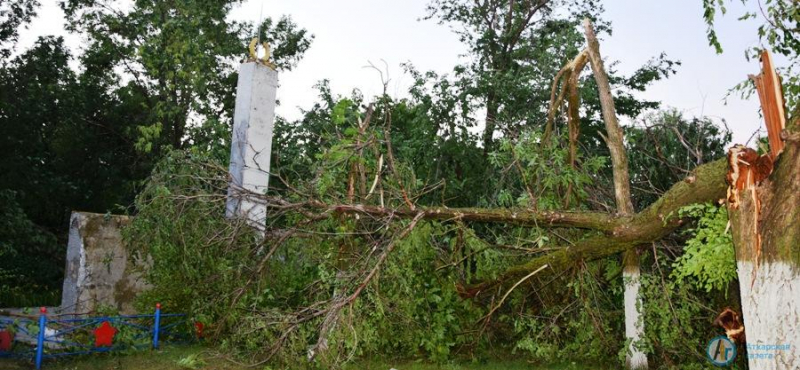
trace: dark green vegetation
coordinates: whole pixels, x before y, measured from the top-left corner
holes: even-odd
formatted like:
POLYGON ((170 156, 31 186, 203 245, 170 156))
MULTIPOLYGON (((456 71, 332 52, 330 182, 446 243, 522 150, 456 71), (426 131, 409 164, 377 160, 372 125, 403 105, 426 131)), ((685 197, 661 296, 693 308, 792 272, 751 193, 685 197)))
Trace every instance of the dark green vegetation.
MULTIPOLYGON (((253 25, 234 23, 225 18, 236 1, 139 1, 125 14, 88 0, 62 2, 71 30, 89 39, 85 53, 74 55, 58 37, 41 38, 34 47, 4 61, 0 73, 0 174, 0 306, 23 304, 20 293, 35 290, 57 298, 69 210, 127 212, 137 217, 126 235, 136 253, 148 253, 155 261, 147 276, 156 288, 140 297, 142 308, 158 301, 184 310, 209 325, 210 340, 235 361, 283 366, 334 367, 361 359, 390 357, 446 364, 455 360, 479 362, 497 352, 536 362, 588 362, 618 367, 624 359, 621 262, 618 255, 575 253, 575 245, 596 252, 590 241, 605 241, 613 228, 600 225, 615 207, 597 89, 587 70, 579 76, 580 117, 574 158, 562 108, 555 117, 552 135, 544 137, 554 77, 585 45, 578 26, 582 17, 591 17, 602 35, 611 32, 596 1, 431 1, 427 18, 455 27, 470 53, 470 61, 444 76, 404 66, 415 82, 406 98, 334 96, 325 81, 318 84, 319 100, 296 123, 278 118, 272 156, 271 211, 266 238, 260 238, 246 225, 223 218, 236 62, 243 58, 253 25), (528 279, 507 295, 508 284, 484 284, 512 272, 516 282, 541 255, 561 257, 556 268, 528 279), (496 222, 462 217, 415 217, 411 209, 468 207, 496 222), (515 213, 592 211, 599 217, 568 222, 545 215, 526 223, 508 219, 515 213), (356 205, 370 206, 376 212, 359 212, 356 205)), ((641 214, 674 225, 657 241, 641 245, 645 337, 640 345, 658 367, 704 368, 703 345, 720 331, 710 324, 721 307, 738 305, 731 239, 719 236, 728 219, 713 203, 674 208, 675 198, 658 199, 697 167, 721 157, 731 136, 708 117, 686 117, 633 95, 677 71, 679 63, 660 54, 629 77, 610 71, 618 114, 638 123, 625 129, 635 210, 657 204, 672 212, 641 214)), ((287 71, 299 61, 314 37, 285 18, 265 21, 258 29, 272 44, 277 65, 287 71)), ((1 45, 14 44, 16 27, 28 20, 36 2, 17 0, 2 4, 19 10, 0 27, 1 45)), ((177 350, 152 359, 157 367, 191 354, 177 350)), ((777 38, 773 46, 783 45, 794 54, 789 38, 777 38)), ((645 239, 610 246, 617 252, 645 239)), ((722 173, 719 163, 702 170, 722 173)), ((787 90, 796 89, 796 79, 789 78, 787 90)))
MULTIPOLYGON (((149 351, 130 354, 115 354, 86 356, 54 363, 46 363, 45 368, 49 370, 223 370, 272 369, 268 366, 256 367, 248 367, 228 361, 215 350, 199 346, 181 346, 179 347, 169 347, 156 351, 149 351)), ((387 359, 375 359, 362 361, 346 366, 344 370, 387 370, 393 368, 401 370, 604 370, 602 367, 572 363, 560 365, 539 365, 517 360, 489 360, 477 362, 451 362, 444 364, 430 364, 400 360, 394 361, 387 359)), ((0 359, 0 368, 7 370, 29 370, 31 365, 22 362, 0 359)))

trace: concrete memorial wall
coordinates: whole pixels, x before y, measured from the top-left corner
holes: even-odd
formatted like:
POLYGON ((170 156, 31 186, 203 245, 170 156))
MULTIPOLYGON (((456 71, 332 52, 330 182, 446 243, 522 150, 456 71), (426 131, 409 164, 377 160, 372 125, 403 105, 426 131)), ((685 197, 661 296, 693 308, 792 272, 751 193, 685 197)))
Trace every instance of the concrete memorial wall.
POLYGON ((73 212, 71 216, 61 305, 59 309, 62 313, 84 313, 94 311, 102 305, 118 309, 122 314, 134 312, 133 303, 138 293, 148 288, 140 273, 135 271, 135 267, 146 266, 141 261, 133 260, 123 242, 121 230, 132 221, 128 216, 73 212))

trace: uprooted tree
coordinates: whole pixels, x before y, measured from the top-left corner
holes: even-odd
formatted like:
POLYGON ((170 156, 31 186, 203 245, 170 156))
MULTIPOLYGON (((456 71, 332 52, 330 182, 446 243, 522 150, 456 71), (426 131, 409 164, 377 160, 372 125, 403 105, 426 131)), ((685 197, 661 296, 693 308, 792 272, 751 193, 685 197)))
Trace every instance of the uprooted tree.
MULTIPOLYGON (((691 205, 727 200, 736 255, 748 344, 791 344, 793 350, 779 354, 778 362, 750 362, 751 369, 800 367, 797 349, 800 330, 800 296, 794 292, 800 285, 800 152, 800 121, 796 116, 788 122, 773 70, 766 66, 758 84, 768 122, 771 152, 763 156, 737 146, 727 158, 703 164, 637 214, 631 206, 627 158, 603 66, 590 24, 585 24, 588 47, 556 77, 550 117, 554 118, 567 96, 568 149, 561 152, 553 118, 549 119, 543 136, 521 137, 520 143, 533 147, 536 159, 524 161, 517 145, 500 145, 511 161, 499 164, 501 176, 517 170, 528 207, 488 208, 454 208, 417 205, 418 199, 444 183, 419 185, 410 170, 393 156, 391 132, 393 110, 385 105, 370 106, 364 114, 347 101, 335 105, 331 119, 340 123, 351 117, 357 123, 338 133, 337 141, 319 156, 322 162, 311 181, 291 180, 278 176, 279 185, 268 194, 252 194, 238 188, 239 195, 268 204, 270 211, 265 238, 260 237, 243 222, 225 220, 221 215, 228 184, 225 166, 191 159, 196 153, 172 156, 163 161, 137 202, 141 212, 128 232, 138 252, 154 256, 148 276, 157 286, 150 294, 188 303, 201 320, 213 322, 212 331, 226 334, 224 341, 252 351, 254 363, 302 357, 328 365, 340 363, 356 355, 387 348, 414 351, 421 347, 435 359, 457 343, 469 349, 472 340, 520 325, 493 318, 499 310, 521 311, 529 306, 547 306, 566 297, 558 285, 570 287, 580 294, 593 285, 570 285, 592 274, 589 263, 623 253, 625 283, 626 327, 625 353, 629 367, 647 367, 646 356, 632 343, 645 333, 637 302, 639 258, 637 248, 652 246, 664 239, 690 222, 681 211, 691 205), (587 179, 578 175, 580 166, 591 167, 590 159, 577 164, 579 138, 577 78, 587 63, 591 64, 601 100, 613 173, 616 213, 545 206, 544 198, 555 198, 568 205, 571 198, 581 198, 587 179), (535 162, 556 167, 566 180, 553 186, 543 174, 522 167, 535 162), (405 329, 418 325, 426 329, 426 336, 412 338, 405 329), (519 252, 509 258, 492 251, 497 247, 519 252), (420 261, 426 258, 438 261, 435 267, 420 261), (474 322, 469 331, 456 322, 474 322), (448 338, 447 331, 467 331, 448 338), (484 235, 496 235, 494 246, 484 235)), ((585 319, 599 337, 609 331, 595 314, 585 319)), ((551 319, 555 323, 571 304, 551 319)))

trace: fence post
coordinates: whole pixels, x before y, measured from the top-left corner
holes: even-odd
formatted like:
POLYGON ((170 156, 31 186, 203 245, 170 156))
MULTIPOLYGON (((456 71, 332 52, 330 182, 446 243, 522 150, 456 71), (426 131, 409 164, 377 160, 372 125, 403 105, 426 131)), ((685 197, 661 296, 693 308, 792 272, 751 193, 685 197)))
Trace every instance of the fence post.
POLYGON ((43 356, 43 350, 45 337, 46 325, 46 307, 40 307, 39 330, 37 340, 37 345, 35 361, 35 365, 37 370, 41 369, 41 367, 43 356))
POLYGON ((158 349, 159 334, 160 330, 160 325, 161 307, 160 303, 157 303, 155 312, 154 317, 153 341, 153 347, 154 349, 158 349))

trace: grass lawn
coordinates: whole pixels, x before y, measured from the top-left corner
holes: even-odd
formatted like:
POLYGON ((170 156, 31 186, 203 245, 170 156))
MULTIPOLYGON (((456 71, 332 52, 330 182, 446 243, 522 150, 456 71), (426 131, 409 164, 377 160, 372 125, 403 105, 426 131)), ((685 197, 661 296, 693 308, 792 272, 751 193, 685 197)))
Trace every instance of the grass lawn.
MULTIPOLYGON (((253 370, 271 369, 267 367, 260 367, 250 368, 234 364, 228 361, 214 356, 212 351, 200 346, 178 346, 168 347, 158 351, 143 351, 131 354, 98 354, 56 361, 45 362, 42 370, 185 370, 189 369, 204 370, 253 370)), ((399 370, 556 370, 600 370, 605 368, 573 364, 544 366, 535 366, 523 361, 490 361, 482 364, 464 363, 454 363, 441 365, 412 362, 390 362, 375 360, 366 360, 346 366, 344 370, 388 370, 393 368, 399 370)), ((0 359, 0 369, 7 370, 28 370, 33 369, 33 365, 29 363, 4 359, 0 359)))

